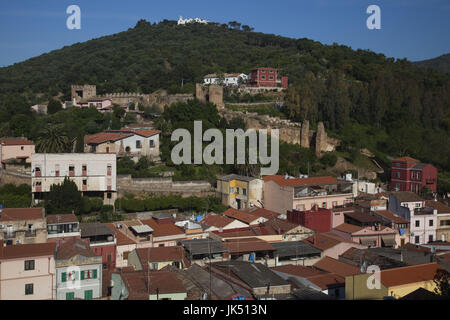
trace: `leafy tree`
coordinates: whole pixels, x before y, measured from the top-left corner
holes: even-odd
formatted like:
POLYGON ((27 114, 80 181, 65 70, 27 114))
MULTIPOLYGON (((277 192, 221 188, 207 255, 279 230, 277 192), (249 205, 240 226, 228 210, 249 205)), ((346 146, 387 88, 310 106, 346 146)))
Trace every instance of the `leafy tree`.
POLYGON ((81 213, 83 209, 83 202, 82 198, 81 193, 78 189, 75 183, 67 178, 65 178, 62 184, 55 184, 50 186, 50 190, 47 194, 45 198, 45 208, 47 213, 52 214, 61 214, 74 212, 77 214, 81 213))

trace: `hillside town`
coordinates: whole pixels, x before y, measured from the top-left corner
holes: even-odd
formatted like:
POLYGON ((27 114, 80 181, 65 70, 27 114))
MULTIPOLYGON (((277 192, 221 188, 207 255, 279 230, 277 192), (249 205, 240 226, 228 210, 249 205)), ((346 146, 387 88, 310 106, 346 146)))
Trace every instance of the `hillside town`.
MULTIPOLYGON (((190 196, 199 186, 193 181, 177 186, 175 180, 165 189, 161 184, 171 177, 153 178, 132 178, 117 174, 118 161, 126 157, 137 164, 142 158, 161 163, 160 135, 164 133, 145 121, 116 130, 111 129, 84 137, 83 153, 35 153, 35 143, 23 137, 2 138, 0 146, 2 165, 2 182, 22 181, 31 185, 32 201, 26 208, 0 207, 0 300, 31 300, 42 299, 65 300, 297 300, 438 299, 441 282, 447 281, 450 264, 450 208, 446 199, 436 195, 437 168, 410 157, 400 157, 392 160, 390 183, 386 185, 355 177, 348 173, 338 176, 318 176, 278 174, 259 176, 232 174, 218 176, 210 190, 225 210, 191 210, 180 212, 174 205, 165 210, 121 210, 121 197, 128 192, 153 192, 159 188, 167 194, 190 196), (107 222, 91 221, 76 213, 47 212, 45 204, 56 185, 64 185, 71 181, 83 197, 100 199, 100 208, 111 208, 111 212, 121 212, 118 219, 112 219, 107 222), (431 198, 423 198, 425 188, 430 189, 431 198)), ((257 68, 248 76, 242 73, 220 75, 206 74, 200 91, 215 88, 221 93, 226 86, 254 89, 267 88, 274 89, 287 87, 287 77, 278 78, 276 68, 257 68)), ((73 100, 66 102, 67 108, 94 108, 101 112, 111 112, 112 104, 120 104, 125 112, 133 112, 129 105, 143 101, 131 94, 115 94, 107 98, 97 97, 94 86, 72 86, 73 100)), ((210 94, 218 109, 222 107, 221 95, 216 101, 210 94)))
MULTIPOLYGON (((305 38, 290 38, 254 31, 253 27, 234 21, 223 23, 179 16, 179 20, 138 21, 134 28, 56 50, 0 70, 0 92, 0 300, 92 300, 193 301, 191 308, 199 301, 252 301, 256 304, 273 300, 305 301, 384 300, 450 300, 450 204, 449 127, 450 77, 441 71, 424 69, 407 61, 344 45, 327 45, 305 38)), ((80 8, 74 4, 73 19, 67 22, 67 30, 80 30, 80 8)), ((90 12, 86 14, 103 22, 104 16, 90 12)))

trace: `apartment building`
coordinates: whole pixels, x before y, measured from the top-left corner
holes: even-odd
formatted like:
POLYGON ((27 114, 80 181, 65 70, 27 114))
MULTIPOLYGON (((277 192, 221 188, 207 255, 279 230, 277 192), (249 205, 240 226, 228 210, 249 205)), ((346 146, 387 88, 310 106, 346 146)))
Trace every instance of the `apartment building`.
POLYGON ((263 195, 263 180, 257 178, 232 174, 217 178, 217 186, 216 190, 217 196, 221 198, 223 204, 239 210, 252 207, 253 206, 261 206, 261 202, 263 195))
POLYGON ((62 239, 74 237, 81 238, 81 233, 78 220, 74 213, 70 214, 63 214, 49 215, 46 217, 47 227, 47 241, 55 241, 62 239))
POLYGON ((2 208, 0 211, 0 240, 4 240, 5 245, 27 244, 34 243, 43 243, 47 241, 47 229, 45 216, 43 208, 2 208))
POLYGON ((55 260, 54 258, 56 243, 20 244, 8 246, 4 245, 3 240, 0 240, 0 300, 51 300, 55 298, 55 260))
POLYGON ((94 253, 90 248, 88 241, 73 237, 67 240, 62 240, 58 242, 55 256, 56 276, 56 300, 72 300, 76 298, 80 299, 89 300, 102 297, 102 256, 94 253))
POLYGON ((315 206, 326 209, 344 205, 353 202, 352 184, 347 182, 341 182, 331 176, 304 178, 294 178, 289 176, 275 175, 264 176, 264 207, 269 210, 284 214, 293 209, 303 211, 313 209, 315 206))
POLYGON ((45 193, 50 192, 50 187, 54 184, 61 184, 67 178, 75 183, 84 196, 99 197, 103 199, 104 204, 114 205, 114 202, 117 197, 116 178, 116 154, 72 153, 62 153, 58 154, 40 153, 32 154, 32 198, 34 203, 39 203, 44 197, 45 193))

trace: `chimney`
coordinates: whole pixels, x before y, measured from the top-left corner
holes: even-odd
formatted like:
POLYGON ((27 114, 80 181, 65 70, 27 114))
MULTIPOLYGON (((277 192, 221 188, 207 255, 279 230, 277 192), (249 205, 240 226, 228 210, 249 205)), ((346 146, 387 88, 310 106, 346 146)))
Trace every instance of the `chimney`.
POLYGON ((318 205, 316 204, 314 204, 313 209, 314 211, 318 211, 318 205))

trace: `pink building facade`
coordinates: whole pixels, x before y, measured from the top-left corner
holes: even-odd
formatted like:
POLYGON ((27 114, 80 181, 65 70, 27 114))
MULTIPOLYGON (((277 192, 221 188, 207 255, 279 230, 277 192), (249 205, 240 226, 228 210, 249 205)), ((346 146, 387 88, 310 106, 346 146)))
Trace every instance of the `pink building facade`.
POLYGON ((35 153, 35 146, 33 142, 29 140, 21 138, 5 138, 0 140, 0 156, 2 163, 10 160, 23 161, 26 163, 31 163, 31 154, 35 153))
POLYGON ((5 248, 0 240, 0 300, 51 300, 55 298, 55 265, 54 254, 57 243, 30 244, 7 246, 5 248))

